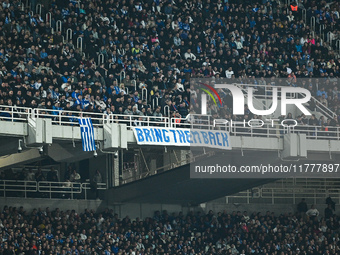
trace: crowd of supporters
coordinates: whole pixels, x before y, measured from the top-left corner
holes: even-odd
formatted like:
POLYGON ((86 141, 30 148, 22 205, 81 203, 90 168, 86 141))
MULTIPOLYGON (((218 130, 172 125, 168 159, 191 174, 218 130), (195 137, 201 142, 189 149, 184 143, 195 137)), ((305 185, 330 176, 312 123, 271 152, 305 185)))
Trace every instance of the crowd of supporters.
POLYGON ((300 0, 289 7, 278 0, 248 1, 191 1, 183 0, 161 1, 115 1, 111 0, 53 1, 47 6, 42 6, 40 15, 35 6, 36 1, 32 1, 33 12, 21 6, 21 2, 2 0, 0 4, 0 105, 21 106, 51 110, 51 115, 62 109, 99 113, 148 116, 161 116, 166 115, 186 117, 190 104, 190 78, 234 78, 261 85, 264 78, 278 77, 291 79, 292 86, 303 86, 313 91, 313 95, 318 97, 324 105, 339 113, 338 93, 339 60, 336 49, 339 37, 339 2, 314 1, 300 0), (303 85, 294 80, 298 78, 316 78, 312 82, 307 79, 303 85), (315 33, 309 24, 312 17, 315 17, 315 33), (170 113, 163 109, 167 104, 171 108, 170 113), (98 56, 103 57, 104 61, 99 60, 98 56), (306 14, 306 22, 302 22, 306 14))
MULTIPOLYGON (((6 169, 2 171, 0 171, 0 179, 3 180, 13 180, 32 181, 36 181, 38 182, 43 181, 58 182, 59 180, 58 171, 53 167, 46 173, 44 173, 40 167, 36 169, 28 168, 30 169, 24 168, 19 171, 13 171, 13 169, 6 169)), ((76 172, 73 177, 72 181, 76 181, 76 172)), ((64 179, 69 181, 70 177, 68 179, 64 179)))
POLYGON ((86 180, 79 174, 71 163, 66 170, 63 177, 61 177, 59 171, 52 167, 48 170, 39 167, 36 169, 23 167, 21 170, 15 170, 11 168, 0 170, 0 180, 7 181, 12 181, 5 187, 6 193, 0 191, 0 196, 17 197, 22 197, 23 195, 26 197, 40 197, 44 198, 49 197, 48 192, 52 191, 51 197, 56 198, 71 198, 80 199, 86 195, 79 191, 82 182, 89 182, 92 193, 90 191, 90 196, 95 193, 97 199, 99 196, 99 192, 98 185, 103 185, 103 181, 102 176, 99 170, 97 170, 91 179, 86 180), (35 188, 35 182, 39 183, 40 186, 43 191, 37 190, 35 188), (50 191, 48 187, 53 187, 50 191), (74 192, 73 196, 70 195, 74 192))
POLYGON ((321 217, 317 208, 312 205, 311 209, 307 210, 306 202, 302 201, 298 206, 298 212, 275 215, 275 213, 250 213, 237 211, 229 212, 225 211, 217 213, 210 211, 206 214, 197 212, 169 214, 165 211, 161 212, 157 211, 153 217, 131 219, 127 216, 121 219, 109 209, 99 213, 87 209, 81 213, 71 210, 63 211, 58 208, 54 210, 46 209, 34 209, 28 212, 22 207, 18 208, 5 206, 0 214, 0 253, 5 255, 40 254, 82 254, 95 255, 128 254, 132 255, 143 254, 184 254, 188 255, 205 254, 220 254, 243 255, 260 254, 264 255, 281 254, 339 254, 339 217, 334 214, 334 203, 329 203, 325 211, 325 217, 321 217))

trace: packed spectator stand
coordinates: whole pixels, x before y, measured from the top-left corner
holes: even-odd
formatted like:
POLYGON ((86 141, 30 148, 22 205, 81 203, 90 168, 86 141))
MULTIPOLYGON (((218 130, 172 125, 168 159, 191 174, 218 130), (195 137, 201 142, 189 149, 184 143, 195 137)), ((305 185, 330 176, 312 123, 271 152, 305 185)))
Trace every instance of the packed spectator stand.
MULTIPOLYGON (((339 106, 339 86, 337 82, 340 62, 337 49, 340 45, 339 28, 339 2, 334 2, 302 0, 288 5, 280 1, 223 1, 110 1, 52 1, 51 5, 35 5, 29 8, 19 1, 1 1, 0 41, 2 46, 0 50, 1 72, 0 105, 21 106, 55 111, 68 110, 96 113, 148 116, 168 116, 185 118, 190 110, 190 78, 237 78, 244 83, 263 84, 263 78, 281 77, 291 79, 292 86, 304 86, 327 107, 337 114, 331 121, 333 125, 338 126, 339 106), (310 80, 295 82, 295 78, 317 78, 310 80)), ((318 120, 318 125, 327 124, 327 116, 322 120, 318 120)), ((9 114, 2 112, 2 117, 9 114)))
POLYGON ((216 214, 211 210, 206 214, 198 212, 180 213, 155 212, 154 216, 143 219, 120 218, 112 210, 106 209, 101 213, 86 209, 83 213, 72 210, 63 211, 58 208, 35 209, 26 212, 23 206, 19 208, 4 206, 0 216, 1 241, 0 248, 0 253, 5 255, 14 254, 84 254, 88 255, 115 254, 214 254, 248 255, 253 254, 339 254, 339 219, 330 203, 325 210, 325 217, 321 217, 319 211, 313 204, 308 211, 306 202, 302 201, 297 207, 298 212, 277 215, 268 211, 264 214, 255 212, 251 213, 237 211, 229 212, 225 210, 216 214))
MULTIPOLYGON (((235 78, 246 84, 265 84, 264 78, 281 78, 290 80, 292 86, 301 86, 311 90, 313 96, 337 115, 332 119, 301 116, 294 116, 301 125, 328 126, 339 126, 340 106, 339 67, 340 27, 339 2, 301 0, 297 2, 298 11, 294 11, 282 1, 202 1, 198 0, 148 1, 116 1, 110 0, 52 1, 51 6, 35 5, 30 9, 24 6, 24 2, 4 0, 0 2, 0 100, 1 110, 0 119, 7 116, 5 105, 53 110, 57 113, 61 110, 96 113, 161 117, 166 116, 186 117, 190 110, 190 78, 235 78), (314 17, 315 27, 309 26, 314 17), (170 113, 165 110, 165 105, 169 105, 170 113)), ((201 215, 191 213, 187 215, 179 214, 156 213, 153 218, 131 220, 127 217, 121 220, 109 210, 99 213, 88 211, 78 214, 74 211, 46 210, 35 210, 26 213, 23 208, 4 207, 0 215, 0 254, 255 254, 339 254, 339 217, 332 214, 326 219, 315 215, 301 215, 247 214, 239 212, 201 215)), ((34 175, 29 173, 21 176, 0 176, 4 179, 26 179, 30 176, 38 181, 44 175, 34 175)))

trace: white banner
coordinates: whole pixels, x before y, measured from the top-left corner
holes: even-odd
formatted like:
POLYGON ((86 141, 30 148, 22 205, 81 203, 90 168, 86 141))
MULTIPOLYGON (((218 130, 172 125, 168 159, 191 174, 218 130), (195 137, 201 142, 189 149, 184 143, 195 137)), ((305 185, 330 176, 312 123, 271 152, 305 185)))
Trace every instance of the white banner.
POLYGON ((208 147, 212 148, 228 150, 232 149, 230 142, 229 132, 217 130, 207 130, 193 129, 175 128, 153 127, 133 127, 134 134, 138 144, 143 145, 151 145, 174 146, 193 146, 208 147))

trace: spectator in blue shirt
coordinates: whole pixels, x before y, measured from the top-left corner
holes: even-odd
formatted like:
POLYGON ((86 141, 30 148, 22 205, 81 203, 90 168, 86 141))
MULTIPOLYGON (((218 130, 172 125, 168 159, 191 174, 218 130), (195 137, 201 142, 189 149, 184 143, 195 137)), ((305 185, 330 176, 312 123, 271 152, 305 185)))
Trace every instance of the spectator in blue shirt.
POLYGON ((324 87, 321 87, 317 92, 317 96, 320 97, 322 97, 322 95, 325 95, 326 100, 327 98, 327 92, 326 92, 324 87))

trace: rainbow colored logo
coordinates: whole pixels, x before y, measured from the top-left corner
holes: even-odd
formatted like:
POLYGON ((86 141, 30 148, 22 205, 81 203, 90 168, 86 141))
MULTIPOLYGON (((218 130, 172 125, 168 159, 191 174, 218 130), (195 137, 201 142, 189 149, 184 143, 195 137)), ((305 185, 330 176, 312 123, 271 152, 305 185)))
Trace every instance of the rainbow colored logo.
MULTIPOLYGON (((219 101, 220 105, 219 107, 223 106, 222 105, 222 101, 216 90, 211 86, 207 84, 201 83, 203 85, 209 89, 215 94, 219 101)), ((198 88, 200 89, 206 93, 211 97, 214 102, 216 106, 218 106, 215 98, 212 93, 208 90, 204 88, 198 88)))

